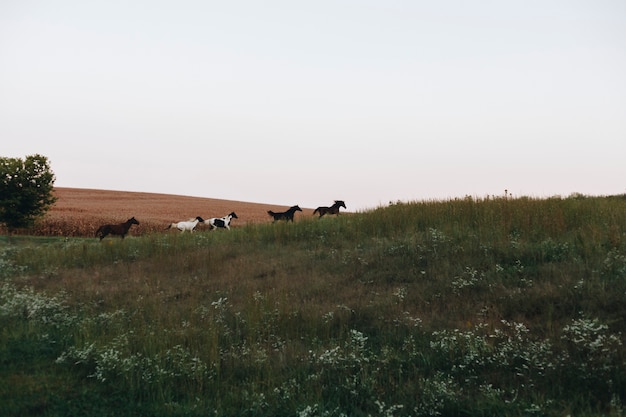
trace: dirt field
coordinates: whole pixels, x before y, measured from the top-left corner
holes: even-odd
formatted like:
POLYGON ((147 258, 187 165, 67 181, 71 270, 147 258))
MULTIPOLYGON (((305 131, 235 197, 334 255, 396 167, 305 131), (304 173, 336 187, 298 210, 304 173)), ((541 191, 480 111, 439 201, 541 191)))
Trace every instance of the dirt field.
MULTIPOLYGON (((271 222, 272 218, 267 214, 267 210, 284 211, 289 207, 274 205, 260 204, 236 201, 162 194, 69 188, 55 188, 54 193, 58 200, 35 228, 28 233, 37 235, 72 236, 93 236, 100 225, 107 223, 121 223, 133 216, 140 222, 140 226, 132 226, 130 236, 164 230, 170 223, 185 220, 199 216, 205 219, 213 217, 223 217, 234 211, 239 218, 231 221, 231 228, 240 227, 248 223, 258 223, 271 222)), ((311 216, 314 209, 302 207, 303 213, 296 212, 296 222, 300 216, 311 216)), ((198 231, 209 228, 205 225, 198 225, 198 231)))

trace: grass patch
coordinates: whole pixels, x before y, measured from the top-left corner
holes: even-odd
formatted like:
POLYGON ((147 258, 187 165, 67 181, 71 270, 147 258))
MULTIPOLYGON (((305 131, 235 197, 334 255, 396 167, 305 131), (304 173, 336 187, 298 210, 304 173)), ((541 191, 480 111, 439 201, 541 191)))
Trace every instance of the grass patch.
POLYGON ((1 246, 0 318, 4 328, 0 342, 2 363, 0 401, 6 407, 4 415, 252 415, 349 416, 492 415, 623 415, 626 387, 626 350, 624 346, 626 307, 626 214, 624 198, 580 197, 563 199, 466 199, 398 204, 364 213, 289 223, 250 225, 223 233, 153 234, 121 240, 71 239, 25 240, 1 246))

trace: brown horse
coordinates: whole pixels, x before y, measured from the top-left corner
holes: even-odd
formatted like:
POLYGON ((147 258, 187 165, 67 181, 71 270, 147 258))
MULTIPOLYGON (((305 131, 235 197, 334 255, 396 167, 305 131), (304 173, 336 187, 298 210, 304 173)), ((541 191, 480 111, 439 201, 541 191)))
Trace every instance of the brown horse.
POLYGON ((270 210, 268 212, 269 215, 273 217, 274 221, 275 222, 279 220, 294 221, 294 215, 296 211, 302 211, 300 207, 297 205, 290 207, 287 211, 283 212, 274 212, 270 210))
POLYGON ((124 223, 116 224, 108 224, 100 226, 96 232, 96 236, 101 240, 109 234, 114 235, 120 235, 123 240, 124 238, 130 228, 133 224, 139 225, 139 223, 133 216, 124 223))
POLYGON ((314 216, 317 212, 318 213, 320 218, 326 214, 331 214, 338 215, 339 213, 339 208, 342 207, 346 210, 346 207, 344 201, 339 200, 335 200, 334 204, 330 207, 327 207, 323 206, 319 207, 314 210, 313 214, 314 216))

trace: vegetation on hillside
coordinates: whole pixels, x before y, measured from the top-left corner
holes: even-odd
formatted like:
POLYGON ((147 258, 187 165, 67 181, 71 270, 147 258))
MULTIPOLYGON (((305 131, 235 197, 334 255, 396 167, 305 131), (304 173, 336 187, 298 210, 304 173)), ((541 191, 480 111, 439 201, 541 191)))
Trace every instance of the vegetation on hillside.
POLYGON ((0 257, 0 415, 303 416, 528 416, 622 416, 626 402, 626 196, 572 198, 494 198, 400 203, 364 213, 286 223, 248 225, 225 233, 153 234, 119 240, 22 238, 16 245, 3 245, 0 257))
POLYGON ((0 157, 0 226, 5 226, 10 234, 17 228, 29 227, 39 218, 43 216, 56 200, 52 193, 55 178, 47 158, 41 155, 35 154, 22 159, 14 158, 0 157))
MULTIPOLYGON (((134 216, 140 223, 140 226, 131 230, 131 235, 138 236, 165 231, 168 225, 174 222, 182 221, 199 216, 205 219, 224 216, 234 211, 239 217, 230 225, 236 228, 246 224, 269 223, 273 219, 268 215, 267 210, 284 210, 288 206, 166 194, 73 188, 55 187, 53 193, 56 200, 43 217, 39 219, 31 228, 14 230, 17 235, 33 236, 94 237, 100 225, 121 223, 134 216)), ((313 210, 303 207, 296 219, 300 217, 311 217, 313 210)), ((200 224, 197 231, 209 231, 209 224, 200 224)), ((7 232, 0 224, 0 235, 7 232)))

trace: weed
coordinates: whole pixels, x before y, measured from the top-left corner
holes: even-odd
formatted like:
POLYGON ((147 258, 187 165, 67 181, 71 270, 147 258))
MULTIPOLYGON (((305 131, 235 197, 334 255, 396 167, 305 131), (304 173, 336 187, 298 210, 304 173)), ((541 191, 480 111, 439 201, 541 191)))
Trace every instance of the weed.
POLYGON ((626 215, 623 199, 605 198, 531 199, 495 198, 399 203, 369 212, 318 221, 304 219, 293 224, 263 224, 234 228, 230 233, 150 234, 123 240, 68 239, 20 240, 0 251, 0 356, 3 366, 0 375, 0 387, 0 412, 4 415, 65 415, 88 409, 87 415, 297 415, 301 416, 520 415, 621 415, 626 397, 626 351, 624 347, 626 296, 626 215), (33 388, 32 380, 59 381, 43 390, 33 388))

